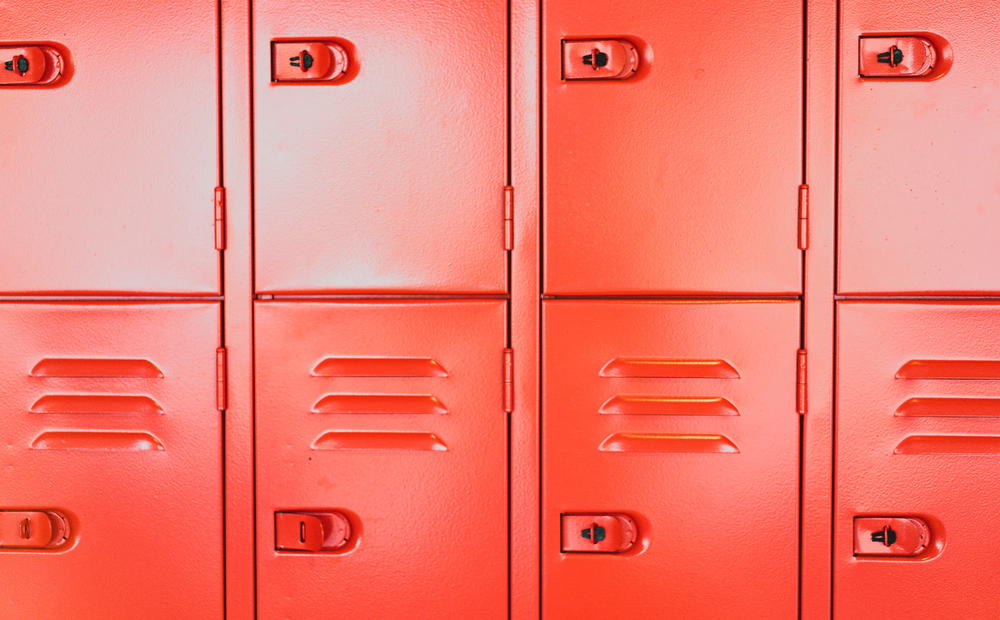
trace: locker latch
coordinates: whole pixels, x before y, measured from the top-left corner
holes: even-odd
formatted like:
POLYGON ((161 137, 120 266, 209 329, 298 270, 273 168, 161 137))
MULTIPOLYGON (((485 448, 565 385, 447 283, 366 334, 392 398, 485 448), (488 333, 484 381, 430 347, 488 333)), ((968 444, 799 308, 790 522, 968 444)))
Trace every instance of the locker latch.
POLYGON ((938 64, 938 50, 930 37, 919 35, 904 35, 902 36, 862 36, 859 40, 859 75, 864 78, 925 78, 931 76, 938 64))
POLYGON ((919 555, 925 551, 930 543, 930 529, 924 520, 914 517, 854 517, 854 556, 889 556, 910 557, 919 555))
POLYGON ((562 79, 567 80, 620 80, 632 77, 639 67, 639 52, 632 42, 622 39, 590 39, 586 40, 562 40, 562 79))
POLYGON ((28 510, 12 511, 0 510, 0 549, 54 549, 62 546, 68 541, 70 533, 68 522, 64 516, 57 512, 45 510, 28 510))
POLYGON ((24 45, 22 46, 0 46, 0 56, 3 60, 3 66, 0 70, 0 86, 42 86, 54 83, 62 76, 64 68, 63 58, 60 52, 53 47, 46 45, 24 45))
POLYGON ((618 513, 611 514, 562 514, 561 519, 561 551, 565 553, 622 553, 633 546, 637 538, 637 530, 635 522, 630 516, 618 513))
POLYGON ((350 63, 348 53, 344 47, 331 41, 316 41, 297 40, 293 41, 272 41, 272 82, 335 82, 347 73, 350 63))
POLYGON ((275 550, 282 551, 317 552, 338 550, 345 546, 351 538, 351 528, 349 519, 343 514, 336 511, 309 512, 289 511, 276 511, 275 516, 275 550))

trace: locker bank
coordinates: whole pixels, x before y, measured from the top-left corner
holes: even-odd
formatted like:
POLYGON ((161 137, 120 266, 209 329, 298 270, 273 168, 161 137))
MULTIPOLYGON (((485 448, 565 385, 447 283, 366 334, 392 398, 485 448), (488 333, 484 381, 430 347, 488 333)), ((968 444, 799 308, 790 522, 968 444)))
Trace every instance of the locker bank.
POLYGON ((718 0, 449 0, 142 0, 13 0, 0 7, 0 211, 0 395, 0 619, 657 618, 1000 619, 1000 246, 994 241, 1000 222, 1000 8, 991 0, 718 0))

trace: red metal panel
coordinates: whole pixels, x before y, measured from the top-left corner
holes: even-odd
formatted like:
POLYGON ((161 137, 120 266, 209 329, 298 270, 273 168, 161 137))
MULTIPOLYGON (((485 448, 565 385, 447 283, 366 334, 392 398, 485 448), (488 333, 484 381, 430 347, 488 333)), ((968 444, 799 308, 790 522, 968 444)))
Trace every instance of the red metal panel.
POLYGON ((996 51, 1000 43, 996 5, 992 2, 843 0, 841 22, 840 253, 839 289, 851 293, 1000 292, 1000 271, 986 267, 1000 262, 1000 249, 993 234, 1000 224, 1000 212, 995 208, 1000 195, 995 172, 1000 164, 1000 117, 995 110, 1000 88, 996 75, 996 51), (928 34, 938 44, 940 54, 934 73, 927 78, 859 78, 859 38, 862 34, 928 34))
POLYGON ((539 453, 540 300, 537 293, 540 287, 539 238, 540 140, 539 121, 540 87, 539 44, 541 37, 539 3, 535 0, 510 0, 511 66, 517 67, 517 78, 511 80, 511 184, 517 187, 517 214, 514 222, 516 242, 510 256, 510 343, 515 352, 513 385, 514 405, 509 424, 510 521, 517 527, 510 541, 510 613, 512 618, 538 618, 540 606, 539 508, 540 504, 539 453))
POLYGON ((507 617, 506 423, 502 397, 505 302, 498 301, 267 303, 257 304, 258 605, 262 617, 324 618, 334 615, 354 618, 507 617), (334 511, 349 516, 352 539, 337 552, 275 552, 274 511, 317 513, 334 511))
POLYGON ((832 574, 832 536, 833 440, 834 305, 831 300, 835 290, 835 192, 837 48, 838 0, 808 0, 807 7, 805 133, 807 137, 804 162, 809 204, 809 248, 804 254, 802 340, 809 362, 807 378, 808 409, 802 420, 801 442, 800 583, 800 618, 812 620, 830 617, 832 574))
POLYGON ((212 194, 217 182, 217 72, 216 1, 201 0, 149 3, 102 1, 14 3, 4 11, 3 43, 51 41, 65 52, 64 76, 54 87, 0 87, 0 105, 4 109, 3 147, 0 151, 0 182, 4 204, 4 232, 0 250, 0 291, 20 293, 217 293, 219 262, 213 235, 212 194))
POLYGON ((789 293, 800 289, 800 254, 797 247, 797 188, 801 181, 802 1, 782 0, 765 3, 680 1, 662 3, 556 1, 545 3, 544 76, 545 291, 552 294, 741 293, 789 293), (625 80, 563 81, 563 39, 629 39, 641 52, 638 71, 625 80))
POLYGON ((995 328, 1000 320, 1000 305, 993 303, 884 302, 880 303, 841 302, 839 308, 838 407, 834 609, 838 618, 991 618, 1000 616, 1000 597, 996 596, 996 579, 1000 571, 1000 532, 992 523, 993 516, 1000 513, 1000 371, 1000 332, 995 328), (855 517, 916 517, 926 522, 932 534, 929 548, 919 557, 854 557, 855 517))
POLYGON ((417 292, 491 293, 505 290, 505 259, 503 190, 506 180, 506 1, 459 3, 442 0, 386 0, 343 3, 311 1, 258 3, 254 6, 257 288, 269 292, 417 292), (333 41, 348 51, 350 71, 333 83, 271 83, 271 41, 284 38, 333 41))
POLYGON ((251 133, 251 79, 248 60, 251 56, 250 0, 228 0, 221 8, 221 39, 223 47, 220 70, 222 74, 222 147, 225 154, 222 183, 225 187, 228 242, 224 254, 224 317, 228 388, 224 431, 225 479, 226 620, 255 620, 255 566, 254 471, 252 322, 253 302, 250 293, 253 289, 251 187, 252 172, 251 133))
POLYGON ((216 408, 215 349, 219 339, 219 305, 206 303, 10 303, 0 304, 0 331, 5 337, 5 352, 0 361, 0 391, 4 396, 3 424, 0 429, 0 510, 55 510, 67 516, 71 540, 59 550, 28 552, 0 548, 0 570, 4 584, 0 594, 0 616, 7 618, 136 618, 221 617, 223 610, 221 415, 216 408))
POLYGON ((799 309, 797 302, 652 302, 554 301, 544 303, 543 482, 543 613, 546 618, 644 618, 795 617, 797 601, 798 419, 795 396, 799 309), (639 541, 624 554, 560 553, 560 516, 566 514, 626 514, 635 520, 639 541))

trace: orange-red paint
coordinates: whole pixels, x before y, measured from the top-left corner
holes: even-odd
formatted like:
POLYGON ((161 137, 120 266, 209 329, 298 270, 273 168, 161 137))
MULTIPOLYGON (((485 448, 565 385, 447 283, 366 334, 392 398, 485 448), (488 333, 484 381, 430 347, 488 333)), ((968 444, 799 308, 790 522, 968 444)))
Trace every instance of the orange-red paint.
POLYGON ((6 7, 0 51, 2 242, 0 246, 0 393, 5 404, 0 460, 0 613, 3 618, 540 617, 995 617, 997 460, 1000 453, 995 226, 997 144, 996 19, 990 3, 851 0, 697 3, 392 0, 348 3, 187 0, 171 3, 15 2, 6 7))
POLYGON ((787 617, 796 613, 798 548, 793 535, 798 523, 798 426, 794 391, 799 312, 797 303, 589 301, 544 301, 543 355, 542 520, 543 616, 555 618, 583 618, 598 608, 603 617, 718 617, 720 609, 741 617, 787 617), (639 542, 619 556, 566 554, 565 514, 603 512, 631 514, 637 524, 639 542), (719 397, 732 403, 739 415, 725 415, 713 410, 690 410, 678 415, 601 415, 600 407, 609 397, 649 393, 666 397, 719 397), (637 358, 688 357, 690 372, 607 374, 601 368, 623 353, 637 358), (733 369, 726 373, 707 374, 692 362, 703 361, 733 369))
MULTIPOLYGON (((7 546, 5 526, 0 543, 0 573, 5 577, 0 609, 9 618, 179 617, 193 610, 201 617, 220 617, 223 611, 222 421, 215 402, 214 350, 218 342, 220 308, 216 303, 23 302, 0 304, 0 333, 4 333, 8 348, 0 363, 0 388, 5 404, 0 467, 5 473, 0 484, 0 523, 6 523, 11 511, 57 514, 63 533, 45 544, 7 546), (32 372, 54 356, 75 362, 46 372, 32 372)), ((43 520, 32 518, 29 530, 36 531, 43 520)))

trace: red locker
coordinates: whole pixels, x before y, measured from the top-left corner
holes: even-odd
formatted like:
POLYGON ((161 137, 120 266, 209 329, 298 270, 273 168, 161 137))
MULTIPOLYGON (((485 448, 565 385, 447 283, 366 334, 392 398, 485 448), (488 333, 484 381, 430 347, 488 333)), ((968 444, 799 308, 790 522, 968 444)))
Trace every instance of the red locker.
POLYGON ((0 70, 0 98, 4 112, 3 143, 14 147, 0 149, 4 231, 0 252, 0 292, 32 294, 216 294, 219 290, 219 262, 213 222, 213 193, 218 181, 217 3, 211 0, 184 0, 151 3, 100 1, 55 3, 11 2, 3 12, 2 61, 13 63, 19 57, 30 73, 50 49, 49 64, 59 65, 60 77, 45 85, 12 84, 16 71, 0 70))
POLYGON ((543 360, 542 612, 544 618, 644 618, 795 617, 797 608, 798 516, 798 419, 795 386, 799 312, 796 301, 751 302, 549 301, 544 303, 543 360))
POLYGON ((260 617, 326 618, 332 615, 355 618, 503 618, 507 607, 506 428, 504 385, 505 302, 468 300, 428 302, 264 302, 257 304, 257 403, 258 601, 260 617))
POLYGON ((505 192, 507 161, 506 98, 506 3, 499 0, 464 4, 437 0, 404 0, 340 3, 309 1, 254 4, 255 76, 255 156, 256 286, 259 291, 274 293, 410 292, 499 293, 506 287, 505 192), (331 81, 271 81, 301 67, 297 47, 317 58, 333 45, 347 71, 331 81))
POLYGON ((549 294, 792 293, 801 289, 797 198, 802 172, 802 3, 791 0, 750 3, 709 3, 687 0, 668 3, 557 1, 544 3, 543 133, 545 290, 549 294), (607 70, 630 47, 636 69, 621 76, 607 70))
POLYGON ((0 360, 0 391, 4 396, 4 423, 0 428, 0 555, 0 616, 7 618, 220 618, 223 613, 223 565, 221 415, 216 406, 216 351, 219 341, 219 304, 206 303, 47 303, 0 303, 0 331, 5 337, 5 353, 0 360))
POLYGON ((1000 466, 1000 331, 1000 306, 996 303, 885 302, 841 302, 838 309, 839 327, 836 519, 835 526, 834 610, 836 618, 992 618, 1000 615, 995 577, 1000 573, 1000 532, 990 522, 1000 511, 1000 466), (921 521, 927 530, 920 544, 903 544, 911 526, 883 521, 891 517, 921 521), (894 529, 897 542, 889 545, 888 531, 873 531, 867 518, 881 518, 874 525, 894 529))
POLYGON ((1000 224, 997 206, 1000 195, 995 173, 1000 163, 1000 116, 995 112, 1000 86, 996 78, 997 49, 1000 41, 994 2, 843 0, 841 21, 840 134, 839 291, 846 293, 891 294, 1000 293, 1000 274, 990 266, 1000 262, 1000 253, 993 232, 1000 224), (886 54, 894 47, 901 61, 893 67, 878 60, 878 53, 886 54), (930 68, 922 70, 930 53, 930 68))

